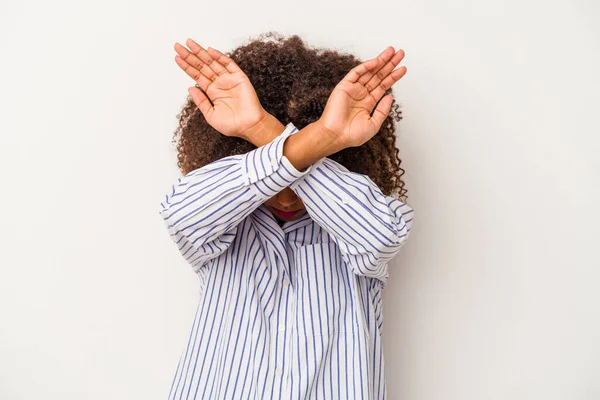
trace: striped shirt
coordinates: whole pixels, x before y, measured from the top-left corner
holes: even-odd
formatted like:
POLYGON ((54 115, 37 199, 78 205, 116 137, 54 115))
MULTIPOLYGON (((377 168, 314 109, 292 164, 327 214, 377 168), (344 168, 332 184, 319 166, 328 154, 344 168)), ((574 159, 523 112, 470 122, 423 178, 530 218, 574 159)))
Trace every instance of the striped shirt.
POLYGON ((290 122, 281 134, 271 142, 242 155, 225 157, 186 174, 171 187, 161 203, 160 214, 180 252, 200 279, 200 298, 187 344, 183 350, 170 390, 169 399, 386 399, 386 389, 382 340, 382 293, 388 278, 388 264, 406 240, 412 224, 413 209, 393 197, 384 195, 368 176, 352 172, 330 158, 323 158, 299 172, 283 154, 284 141, 298 129, 290 122), (279 224, 264 202, 288 186, 303 200, 307 211, 300 219, 279 224))

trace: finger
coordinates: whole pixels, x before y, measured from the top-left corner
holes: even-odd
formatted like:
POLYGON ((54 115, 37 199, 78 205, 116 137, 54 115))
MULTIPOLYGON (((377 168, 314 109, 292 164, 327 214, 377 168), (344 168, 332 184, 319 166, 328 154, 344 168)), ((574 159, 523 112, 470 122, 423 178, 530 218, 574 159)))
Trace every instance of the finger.
POLYGON ((404 51, 401 49, 391 57, 387 63, 372 76, 370 80, 365 83, 365 86, 369 92, 376 88, 382 80, 386 78, 391 71, 398 65, 405 55, 404 51))
POLYGON ((380 61, 376 58, 362 63, 352 69, 346 74, 342 80, 346 80, 350 83, 356 83, 360 77, 366 73, 368 73, 370 69, 374 68, 380 61))
MULTIPOLYGON (((194 53, 190 52, 187 48, 176 42, 174 48, 179 55, 187 64, 192 66, 197 71, 203 74, 208 79, 212 81, 218 76, 215 72, 194 53)), ((191 77, 196 80, 194 76, 191 77)))
POLYGON ((190 38, 187 38, 186 44, 201 60, 219 76, 227 72, 227 70, 212 57, 203 47, 190 38))
POLYGON ((407 66, 403 66, 393 71, 376 87, 369 93, 377 102, 381 96, 401 78, 406 74, 407 70, 407 66))
POLYGON ((381 100, 374 111, 372 117, 371 115, 371 120, 375 128, 375 132, 379 131, 379 130, 385 119, 388 115, 390 111, 393 100, 392 95, 387 95, 381 99, 381 100))
POLYGON ((216 49, 209 47, 208 46, 207 51, 215 60, 226 68, 229 72, 233 73, 238 72, 242 72, 238 65, 230 58, 226 56, 216 49))
POLYGON ((184 72, 198 83, 202 90, 207 91, 209 86, 213 82, 202 74, 195 68, 189 64, 183 59, 179 55, 175 55, 175 60, 176 62, 184 72))
POLYGON ((395 52, 392 46, 388 46, 385 50, 376 57, 378 61, 377 65, 370 70, 359 78, 358 83, 365 85, 381 68, 385 66, 387 62, 391 59, 395 52))
POLYGON ((188 92, 192 98, 192 99, 199 109, 205 118, 208 120, 213 110, 213 108, 209 100, 203 92, 199 89, 195 87, 188 88, 188 92))

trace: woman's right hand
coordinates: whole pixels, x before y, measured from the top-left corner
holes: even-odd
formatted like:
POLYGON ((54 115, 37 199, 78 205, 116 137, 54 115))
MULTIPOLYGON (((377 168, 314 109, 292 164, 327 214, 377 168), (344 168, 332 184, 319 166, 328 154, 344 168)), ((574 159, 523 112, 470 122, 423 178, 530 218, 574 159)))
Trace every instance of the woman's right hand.
POLYGON ((253 86, 246 75, 234 61, 217 50, 210 47, 205 49, 193 40, 189 39, 185 42, 189 49, 176 42, 174 48, 178 54, 174 59, 184 72, 193 79, 202 90, 197 87, 190 87, 188 91, 194 102, 210 125, 225 136, 231 136, 240 137, 249 141, 254 140, 249 135, 270 116, 262 107, 253 86))
POLYGON ((404 66, 394 70, 406 54, 401 49, 395 52, 393 47, 389 46, 377 57, 362 63, 351 70, 334 89, 327 102, 323 113, 318 122, 325 131, 345 147, 356 147, 365 143, 377 133, 392 107, 392 95, 387 95, 381 99, 384 93, 404 75, 407 70, 404 66), (370 115, 377 103, 372 116, 370 115))

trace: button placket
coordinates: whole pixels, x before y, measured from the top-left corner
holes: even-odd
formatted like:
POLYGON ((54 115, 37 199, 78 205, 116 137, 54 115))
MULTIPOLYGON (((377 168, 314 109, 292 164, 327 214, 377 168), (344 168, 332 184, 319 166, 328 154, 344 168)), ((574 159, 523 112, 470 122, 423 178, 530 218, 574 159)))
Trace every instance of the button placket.
POLYGON ((288 373, 285 372, 289 361, 289 349, 291 345, 291 339, 288 334, 290 323, 292 316, 294 301, 292 288, 287 269, 289 260, 283 260, 275 254, 276 267, 280 273, 278 304, 275 305, 278 315, 274 317, 273 346, 272 351, 274 351, 272 369, 272 379, 270 387, 276 397, 287 385, 287 380, 281 376, 288 373))

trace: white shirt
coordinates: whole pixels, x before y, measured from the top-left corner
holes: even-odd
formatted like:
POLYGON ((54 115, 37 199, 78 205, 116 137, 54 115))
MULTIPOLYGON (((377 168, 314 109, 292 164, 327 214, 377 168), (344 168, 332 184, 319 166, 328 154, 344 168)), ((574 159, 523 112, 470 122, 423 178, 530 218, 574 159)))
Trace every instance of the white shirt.
POLYGON ((382 327, 382 292, 388 279, 388 264, 405 242, 412 225, 413 210, 410 206, 382 193, 368 176, 352 172, 330 158, 323 158, 299 172, 283 154, 283 142, 298 129, 290 122, 281 134, 271 142, 245 154, 226 157, 199 168, 178 179, 161 202, 160 213, 177 248, 200 278, 200 299, 187 344, 182 353, 168 399, 386 399, 386 389, 381 331, 382 327), (302 200, 308 212, 297 220, 285 222, 281 227, 263 202, 289 186, 302 200))

